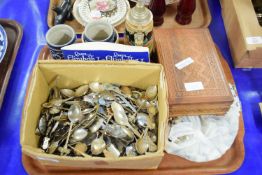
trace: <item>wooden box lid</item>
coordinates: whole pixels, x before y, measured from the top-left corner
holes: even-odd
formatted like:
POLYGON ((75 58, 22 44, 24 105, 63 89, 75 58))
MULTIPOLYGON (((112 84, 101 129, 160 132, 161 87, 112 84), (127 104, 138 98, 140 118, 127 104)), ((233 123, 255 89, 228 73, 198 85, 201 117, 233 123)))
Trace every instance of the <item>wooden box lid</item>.
POLYGON ((228 83, 226 80, 221 64, 219 60, 219 56, 208 29, 154 29, 154 34, 157 50, 159 62, 164 66, 168 83, 169 95, 169 100, 170 110, 173 106, 178 112, 180 108, 193 107, 195 112, 188 112, 188 115, 199 114, 207 114, 211 113, 216 114, 216 112, 206 112, 204 108, 208 109, 208 105, 213 108, 217 104, 216 108, 221 107, 223 111, 219 110, 218 114, 225 113, 233 101, 232 95, 229 89, 228 83), (186 91, 184 83, 190 83, 192 82, 202 82, 204 89, 202 90, 190 91, 186 91), (192 58, 194 62, 181 70, 177 69, 174 65, 188 57, 192 58))

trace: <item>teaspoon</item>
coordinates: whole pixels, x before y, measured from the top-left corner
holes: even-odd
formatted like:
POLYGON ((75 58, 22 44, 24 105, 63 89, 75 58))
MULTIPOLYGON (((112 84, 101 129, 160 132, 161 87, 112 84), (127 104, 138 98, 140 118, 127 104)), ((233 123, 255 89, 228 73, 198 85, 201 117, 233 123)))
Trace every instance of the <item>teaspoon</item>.
POLYGON ((120 125, 126 126, 131 129, 134 133, 134 134, 140 138, 141 136, 141 134, 135 129, 131 126, 128 120, 128 118, 122 106, 116 102, 113 102, 111 105, 112 110, 114 114, 114 118, 117 124, 118 123, 120 125))
POLYGON ((67 137, 66 142, 64 146, 64 150, 66 150, 68 145, 69 138, 71 133, 72 127, 74 123, 82 119, 83 117, 81 110, 81 108, 79 104, 74 104, 72 105, 71 105, 68 111, 68 118, 70 121, 70 125, 67 137))

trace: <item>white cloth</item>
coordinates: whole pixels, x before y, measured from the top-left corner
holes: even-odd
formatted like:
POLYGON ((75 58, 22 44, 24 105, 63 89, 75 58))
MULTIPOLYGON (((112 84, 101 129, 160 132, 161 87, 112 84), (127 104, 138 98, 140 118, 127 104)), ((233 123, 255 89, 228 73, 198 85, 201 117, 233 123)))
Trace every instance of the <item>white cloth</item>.
POLYGON ((177 155, 189 160, 196 162, 205 162, 217 159, 221 157, 232 145, 238 132, 239 124, 239 119, 241 108, 240 102, 238 97, 234 88, 230 84, 230 88, 234 98, 234 101, 229 110, 224 116, 209 115, 207 116, 182 116, 177 118, 170 126, 170 132, 167 139, 166 138, 165 150, 167 153, 177 155))

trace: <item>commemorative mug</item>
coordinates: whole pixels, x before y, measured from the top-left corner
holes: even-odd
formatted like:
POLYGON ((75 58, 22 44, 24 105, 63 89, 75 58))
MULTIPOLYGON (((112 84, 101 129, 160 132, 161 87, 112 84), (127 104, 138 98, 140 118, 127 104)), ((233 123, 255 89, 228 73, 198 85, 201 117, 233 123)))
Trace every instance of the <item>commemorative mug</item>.
POLYGON ((63 54, 61 48, 65 46, 71 45, 71 44, 75 43, 76 39, 77 39, 76 34, 73 28, 67 25, 63 24, 58 24, 60 25, 55 25, 54 27, 50 28, 46 34, 46 41, 52 56, 55 59, 63 59, 63 54))
POLYGON ((115 31, 114 27, 108 22, 104 20, 94 20, 96 21, 92 21, 86 24, 84 32, 82 34, 82 41, 85 42, 110 42, 114 43, 115 42, 117 33, 115 31))

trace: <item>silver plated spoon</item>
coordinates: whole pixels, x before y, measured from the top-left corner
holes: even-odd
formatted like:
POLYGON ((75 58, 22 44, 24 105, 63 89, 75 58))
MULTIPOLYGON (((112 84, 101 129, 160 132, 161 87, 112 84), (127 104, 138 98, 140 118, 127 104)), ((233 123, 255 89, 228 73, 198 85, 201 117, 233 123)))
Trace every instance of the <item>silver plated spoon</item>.
POLYGON ((66 150, 68 145, 69 138, 71 134, 73 124, 78 121, 82 119, 83 117, 81 110, 81 109, 80 105, 76 104, 72 104, 74 105, 71 105, 68 111, 68 118, 70 121, 70 125, 67 137, 66 142, 64 146, 64 150, 66 150))
POLYGON ((106 144, 103 138, 103 136, 100 137, 92 141, 91 146, 91 151, 93 155, 97 155, 101 154, 106 147, 106 144))
POLYGON ((116 102, 113 102, 111 105, 112 110, 114 114, 114 118, 117 124, 118 123, 120 125, 126 126, 131 129, 134 133, 134 134, 140 138, 141 136, 141 135, 137 130, 133 128, 131 124, 129 123, 127 115, 126 115, 124 110, 122 106, 116 102))
POLYGON ((79 128, 77 129, 73 132, 72 136, 75 141, 80 141, 84 139, 84 137, 85 139, 88 134, 87 130, 82 128, 79 128))

